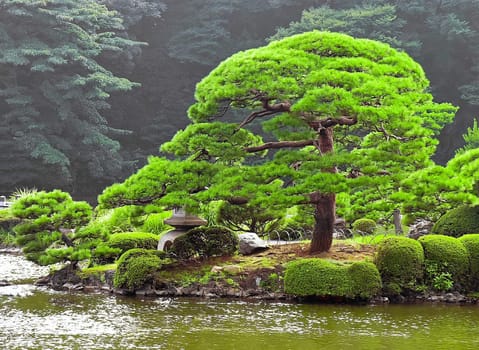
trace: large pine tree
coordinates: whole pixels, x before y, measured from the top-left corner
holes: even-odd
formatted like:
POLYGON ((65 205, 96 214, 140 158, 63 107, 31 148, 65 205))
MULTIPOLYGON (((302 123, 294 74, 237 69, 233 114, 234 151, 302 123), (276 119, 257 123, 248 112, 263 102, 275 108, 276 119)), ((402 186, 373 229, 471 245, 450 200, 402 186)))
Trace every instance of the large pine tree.
POLYGON ((331 247, 337 192, 346 194, 358 189, 371 188, 378 192, 370 198, 384 208, 387 197, 396 191, 404 175, 428 166, 437 142, 434 138, 444 123, 449 122, 455 110, 450 104, 435 104, 427 91, 428 82, 420 66, 407 55, 375 41, 355 39, 347 35, 318 32, 310 32, 273 42, 266 46, 237 53, 223 62, 197 85, 194 103, 188 111, 193 123, 163 146, 163 150, 173 152, 179 157, 188 157, 179 171, 166 160, 154 161, 124 183, 107 189, 99 199, 102 204, 110 206, 155 201, 167 197, 171 202, 163 204, 191 205, 192 197, 196 200, 224 199, 233 204, 259 204, 267 206, 313 205, 315 225, 310 252, 327 251, 331 247), (201 183, 195 180, 200 165, 204 168, 211 164, 212 177, 201 176, 201 183), (152 171, 154 163, 166 169, 157 175, 152 171))

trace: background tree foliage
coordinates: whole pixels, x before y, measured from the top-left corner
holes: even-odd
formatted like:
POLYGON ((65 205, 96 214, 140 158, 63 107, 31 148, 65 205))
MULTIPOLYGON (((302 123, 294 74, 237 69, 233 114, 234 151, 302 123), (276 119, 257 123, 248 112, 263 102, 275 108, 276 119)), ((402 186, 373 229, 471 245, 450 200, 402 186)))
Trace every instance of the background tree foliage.
MULTIPOLYGON (((12 128, 2 119, 1 135, 2 149, 9 149, 8 155, 3 155, 0 176, 3 192, 13 191, 15 187, 32 186, 51 188, 60 187, 82 197, 95 195, 101 187, 129 173, 128 167, 120 169, 125 160, 136 163, 138 168, 145 164, 149 155, 158 153, 158 146, 166 141, 187 124, 186 109, 194 102, 193 95, 196 83, 222 60, 239 50, 261 46, 271 36, 310 30, 314 28, 338 31, 388 42, 394 47, 404 49, 423 66, 431 83, 431 90, 439 101, 450 101, 461 107, 454 123, 442 130, 436 159, 444 165, 464 143, 461 136, 479 113, 477 93, 478 8, 475 0, 421 0, 407 1, 385 0, 229 0, 185 1, 163 0, 103 0, 97 2, 119 12, 125 27, 113 30, 126 37, 148 43, 148 47, 124 46, 112 56, 104 51, 94 61, 117 76, 124 76, 133 81, 139 82, 143 85, 126 93, 108 90, 110 109, 101 109, 100 113, 114 129, 132 130, 131 134, 114 135, 101 131, 102 135, 119 142, 123 148, 117 150, 118 143, 102 145, 113 148, 111 154, 96 157, 102 168, 95 177, 88 169, 88 161, 73 161, 72 151, 66 152, 48 136, 47 144, 57 151, 38 151, 34 154, 50 153, 52 166, 44 166, 42 155, 35 158, 7 132, 12 128), (65 176, 58 176, 61 163, 70 170, 71 179, 65 181, 65 176)), ((38 1, 1 1, 2 10, 0 14, 2 26, 20 32, 31 24, 26 17, 4 11, 5 6, 25 6, 32 14, 45 3, 38 1)), ((77 23, 83 21, 92 7, 82 5, 90 2, 48 1, 58 14, 65 12, 63 19, 78 16, 77 23), (88 10, 73 11, 82 7, 88 10)), ((65 136, 65 143, 82 154, 97 154, 100 147, 93 148, 78 141, 71 141, 72 132, 65 136)), ((15 70, 28 70, 27 66, 1 65, 0 70, 1 81, 9 80, 15 70)), ((44 15, 33 17, 43 31, 53 22, 42 21, 44 15)), ((7 114, 10 109, 5 96, 0 102, 0 114, 7 114)), ((46 102, 37 99, 30 104, 38 109, 46 102)), ((61 122, 52 118, 53 129, 62 129, 61 122)), ((64 37, 51 35, 50 40, 59 40, 59 48, 64 37)), ((31 124, 18 122, 22 132, 31 124)), ((37 72, 37 75, 53 76, 53 72, 37 72)), ((49 47, 55 47, 56 42, 48 42, 49 47)))
POLYGON ((80 186, 92 185, 91 180, 98 186, 119 178, 128 165, 120 154, 120 143, 114 139, 116 135, 125 134, 125 130, 115 129, 109 126, 102 112, 110 107, 107 101, 112 92, 129 90, 137 85, 124 78, 117 77, 100 63, 100 59, 113 59, 115 53, 139 44, 116 34, 123 29, 122 22, 116 13, 92 0, 70 1, 50 1, 2 0, 0 5, 0 137, 3 151, 0 155, 3 182, 0 191, 8 192, 17 184, 50 188, 55 185, 65 187, 75 193, 80 186))

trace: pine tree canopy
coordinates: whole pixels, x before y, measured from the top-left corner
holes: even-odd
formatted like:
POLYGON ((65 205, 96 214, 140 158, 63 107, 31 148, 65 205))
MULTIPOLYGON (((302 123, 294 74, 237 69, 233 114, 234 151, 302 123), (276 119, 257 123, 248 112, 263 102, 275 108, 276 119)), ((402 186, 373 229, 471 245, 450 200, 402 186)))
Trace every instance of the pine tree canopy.
MULTIPOLYGON (((291 206, 297 204, 313 204, 316 208, 316 228, 311 250, 329 250, 335 216, 335 193, 347 194, 351 205, 359 206, 355 210, 388 211, 389 195, 397 191, 400 181, 407 174, 428 166, 437 144, 435 137, 443 125, 452 119, 456 108, 451 105, 436 103, 427 91, 428 82, 421 67, 405 53, 399 52, 387 45, 372 40, 358 39, 342 34, 314 31, 271 42, 266 46, 237 53, 224 61, 198 84, 195 95, 196 103, 189 108, 189 115, 193 123, 162 147, 166 151, 172 151, 189 164, 198 160, 217 166, 217 173, 204 188, 200 196, 203 200, 224 199, 237 204, 247 202, 269 206, 291 206), (367 203, 357 203, 354 195, 369 190, 367 203)), ((115 196, 107 189, 99 202, 115 203, 115 196)), ((131 177, 127 187, 133 187, 131 177)), ((141 200, 141 194, 134 200, 141 200)), ((137 182, 142 180, 135 175, 137 182)))

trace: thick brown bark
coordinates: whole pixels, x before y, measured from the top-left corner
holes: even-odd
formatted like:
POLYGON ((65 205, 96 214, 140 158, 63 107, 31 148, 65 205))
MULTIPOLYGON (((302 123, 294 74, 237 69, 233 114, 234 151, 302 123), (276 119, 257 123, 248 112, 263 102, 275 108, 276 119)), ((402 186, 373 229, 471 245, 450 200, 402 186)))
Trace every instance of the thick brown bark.
MULTIPOLYGON (((315 215, 314 213, 315 222, 310 249, 310 254, 315 253, 328 251, 331 247, 333 238, 333 233, 336 216, 335 209, 336 205, 335 198, 335 194, 324 194, 317 192, 310 195, 311 204, 315 205, 315 215)), ((325 154, 333 151, 333 132, 332 128, 321 129, 319 136, 319 146, 321 153, 325 154)), ((324 171, 336 172, 335 168, 324 171)))
POLYGON ((335 212, 335 194, 324 194, 324 195, 317 193, 316 196, 314 219, 315 217, 315 222, 313 234, 310 246, 310 254, 328 251, 331 247, 333 238, 333 230, 336 217, 335 212))

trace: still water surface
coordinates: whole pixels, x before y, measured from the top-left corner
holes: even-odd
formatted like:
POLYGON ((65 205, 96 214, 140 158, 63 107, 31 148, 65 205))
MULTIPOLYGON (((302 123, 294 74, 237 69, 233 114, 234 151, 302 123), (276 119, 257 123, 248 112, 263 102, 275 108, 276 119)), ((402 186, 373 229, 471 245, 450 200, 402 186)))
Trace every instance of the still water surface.
POLYGON ((342 305, 316 305, 216 300, 178 299, 163 298, 155 299, 123 298, 111 295, 56 292, 35 287, 29 283, 28 277, 45 274, 45 270, 36 268, 21 257, 0 254, 0 280, 6 279, 16 284, 0 288, 0 349, 172 349, 236 349, 240 350, 295 349, 301 350, 324 349, 409 349, 479 349, 479 306, 417 305, 356 306, 342 305))

